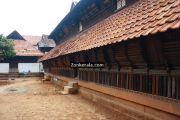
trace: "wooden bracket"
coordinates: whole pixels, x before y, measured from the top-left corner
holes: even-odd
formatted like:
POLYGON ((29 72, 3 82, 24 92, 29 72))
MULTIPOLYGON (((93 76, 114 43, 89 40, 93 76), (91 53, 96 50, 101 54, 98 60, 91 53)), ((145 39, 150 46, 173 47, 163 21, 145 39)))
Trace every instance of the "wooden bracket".
POLYGON ((129 63, 131 68, 134 68, 134 65, 130 58, 129 59, 128 52, 128 46, 126 41, 123 42, 124 53, 126 58, 129 63))
POLYGON ((109 48, 110 47, 106 47, 102 49, 103 53, 104 59, 108 67, 108 69, 112 69, 110 68, 112 67, 110 57, 107 51, 109 48))
POLYGON ((118 72, 121 68, 121 65, 120 64, 116 58, 115 49, 112 45, 111 47, 112 53, 112 59, 114 60, 118 67, 118 72))

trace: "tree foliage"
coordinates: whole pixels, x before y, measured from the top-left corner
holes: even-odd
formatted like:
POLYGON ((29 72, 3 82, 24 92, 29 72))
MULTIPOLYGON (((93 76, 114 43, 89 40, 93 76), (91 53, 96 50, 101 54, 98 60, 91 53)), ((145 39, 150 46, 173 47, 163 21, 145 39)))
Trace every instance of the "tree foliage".
POLYGON ((2 59, 6 58, 13 57, 15 56, 15 52, 13 48, 13 41, 9 39, 8 39, 2 35, 0 35, 0 58, 2 59))

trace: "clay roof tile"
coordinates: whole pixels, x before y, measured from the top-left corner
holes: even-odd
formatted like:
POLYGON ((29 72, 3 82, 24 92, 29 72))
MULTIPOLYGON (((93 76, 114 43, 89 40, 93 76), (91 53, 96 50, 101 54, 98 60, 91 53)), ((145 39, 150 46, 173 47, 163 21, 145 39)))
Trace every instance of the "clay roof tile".
POLYGON ((151 34, 155 34, 159 32, 164 32, 168 30, 169 29, 179 29, 180 27, 180 0, 140 0, 135 3, 125 8, 111 16, 93 26, 87 30, 84 30, 86 31, 80 33, 61 44, 54 48, 55 50, 58 49, 59 51, 54 53, 51 51, 39 60, 41 61, 63 55, 71 53, 76 52, 87 50, 103 46, 109 44, 115 43, 130 39, 137 38, 141 36, 147 36, 151 34))

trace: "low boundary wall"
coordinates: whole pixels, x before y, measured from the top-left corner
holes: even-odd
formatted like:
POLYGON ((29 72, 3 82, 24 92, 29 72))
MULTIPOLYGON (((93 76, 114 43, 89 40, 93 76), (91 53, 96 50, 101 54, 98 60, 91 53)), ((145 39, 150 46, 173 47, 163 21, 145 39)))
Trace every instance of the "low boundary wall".
MULTIPOLYGON (((128 90, 114 88, 112 87, 99 85, 94 83, 91 83, 83 81, 78 81, 79 87, 79 93, 82 97, 92 101, 110 109, 117 111, 120 113, 125 115, 134 119, 143 120, 180 120, 180 101, 162 97, 141 93, 136 92, 128 90)), ((70 81, 74 81, 74 79, 69 78, 55 75, 51 74, 46 74, 50 76, 53 83, 58 84, 61 86, 65 85, 70 81)))

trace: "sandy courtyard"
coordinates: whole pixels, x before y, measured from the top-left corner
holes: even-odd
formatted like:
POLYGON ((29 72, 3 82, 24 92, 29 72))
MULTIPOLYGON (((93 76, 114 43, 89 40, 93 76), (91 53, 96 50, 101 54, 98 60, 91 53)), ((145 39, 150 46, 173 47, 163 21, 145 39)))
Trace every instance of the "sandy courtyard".
POLYGON ((42 84, 38 79, 38 78, 29 79, 25 78, 27 79, 23 79, 12 81, 14 82, 8 85, 0 85, 0 120, 120 120, 119 118, 123 119, 123 117, 111 112, 112 111, 107 111, 107 109, 102 108, 88 101, 81 98, 80 95, 61 95, 56 92, 60 89, 58 87, 53 85, 50 83, 46 83, 42 84))

